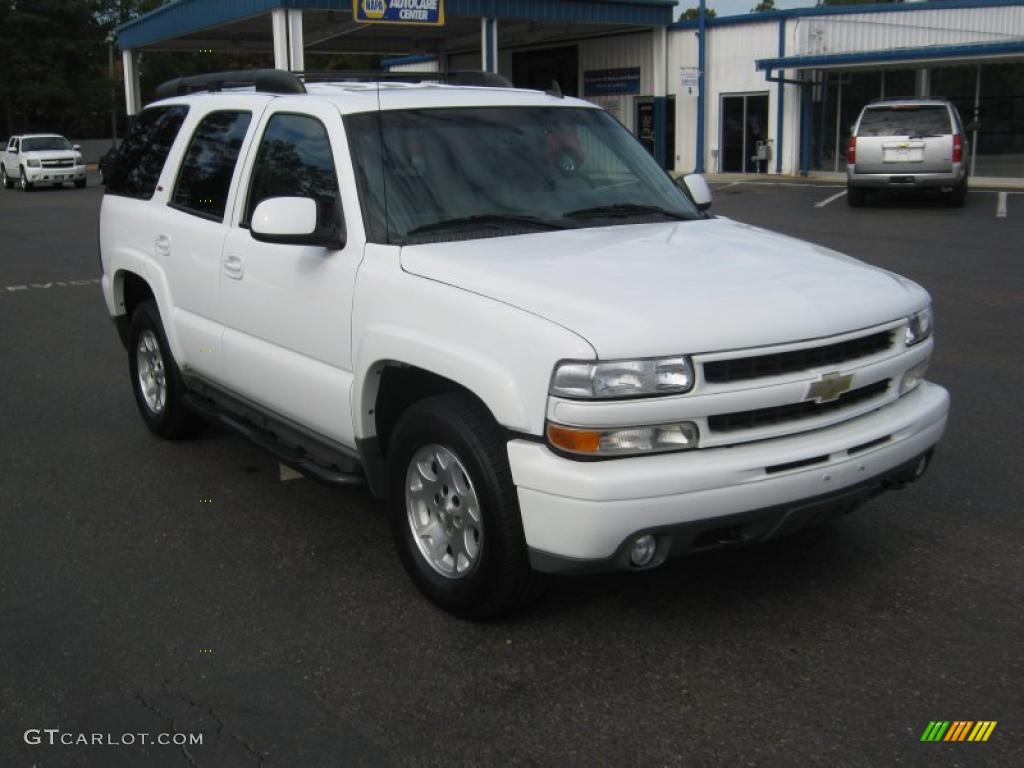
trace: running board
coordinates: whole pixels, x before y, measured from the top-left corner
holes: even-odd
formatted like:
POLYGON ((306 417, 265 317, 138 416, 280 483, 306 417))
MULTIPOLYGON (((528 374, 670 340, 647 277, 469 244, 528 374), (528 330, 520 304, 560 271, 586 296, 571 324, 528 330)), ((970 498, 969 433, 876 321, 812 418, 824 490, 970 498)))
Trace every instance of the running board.
POLYGON ((185 392, 184 403, 191 409, 210 420, 224 425, 275 457, 279 462, 313 478, 332 485, 349 486, 366 483, 361 464, 356 458, 341 455, 338 451, 321 444, 313 438, 301 434, 260 411, 238 404, 237 409, 226 403, 229 399, 226 395, 223 399, 203 385, 204 395, 194 391, 185 392), (291 440, 285 441, 278 436, 277 432, 285 432, 291 440), (263 422, 264 427, 254 423, 254 417, 263 422))

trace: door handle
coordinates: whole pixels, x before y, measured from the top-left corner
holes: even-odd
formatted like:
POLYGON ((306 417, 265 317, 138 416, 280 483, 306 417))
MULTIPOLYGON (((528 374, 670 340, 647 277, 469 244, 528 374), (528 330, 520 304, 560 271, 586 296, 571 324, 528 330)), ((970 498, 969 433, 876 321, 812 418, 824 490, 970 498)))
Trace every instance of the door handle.
POLYGON ((165 235, 159 235, 155 241, 155 253, 160 256, 165 256, 169 255, 171 247, 171 241, 169 236, 165 235))
POLYGON ((227 255, 224 261, 224 271, 227 276, 236 279, 241 279, 244 274, 244 261, 241 256, 235 255, 227 255))

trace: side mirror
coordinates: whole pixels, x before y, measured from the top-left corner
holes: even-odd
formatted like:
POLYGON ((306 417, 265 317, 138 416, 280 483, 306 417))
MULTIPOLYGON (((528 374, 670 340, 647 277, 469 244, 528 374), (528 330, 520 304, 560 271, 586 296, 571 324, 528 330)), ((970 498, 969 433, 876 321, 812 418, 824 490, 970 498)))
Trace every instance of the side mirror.
POLYGON ((75 151, 81 151, 82 147, 78 144, 74 144, 73 146, 72 144, 72 149, 75 151))
POLYGON ((303 197, 277 197, 264 200, 258 204, 253 214, 250 226, 251 236, 257 240, 270 243, 315 246, 336 250, 344 247, 345 241, 344 229, 340 224, 332 227, 323 227, 318 225, 318 204, 314 199, 303 197))
POLYGON ((680 188, 694 204, 699 211, 705 211, 711 206, 712 200, 712 193, 704 177, 700 174, 689 174, 679 178, 675 181, 680 188))

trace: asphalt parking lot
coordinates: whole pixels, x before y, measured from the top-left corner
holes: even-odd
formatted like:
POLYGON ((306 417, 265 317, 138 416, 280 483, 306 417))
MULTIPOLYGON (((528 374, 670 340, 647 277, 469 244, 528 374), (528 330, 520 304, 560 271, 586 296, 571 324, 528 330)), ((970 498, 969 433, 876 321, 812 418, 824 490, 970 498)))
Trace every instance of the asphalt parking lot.
POLYGON ((818 242, 909 276, 933 292, 939 342, 930 377, 952 390, 952 422, 928 477, 904 491, 884 495, 830 527, 772 545, 695 557, 648 573, 559 579, 532 611, 496 624, 472 624, 450 618, 419 597, 393 553, 385 517, 364 490, 339 491, 305 479, 283 481, 276 462, 239 438, 214 431, 186 444, 161 442, 146 431, 132 400, 125 357, 99 292, 96 221, 102 192, 92 179, 89 188, 0 193, 0 767, 84 766, 325 767, 369 765, 1004 766, 1024 764, 1024 519, 1022 508, 1024 341, 1024 193, 1001 197, 993 191, 972 192, 963 210, 909 197, 851 210, 835 186, 715 183, 716 213, 818 242), (25 744, 24 731, 50 728, 75 733, 202 733, 203 745, 57 746, 25 744), (998 720, 987 743, 920 743, 926 724, 933 720, 998 720))

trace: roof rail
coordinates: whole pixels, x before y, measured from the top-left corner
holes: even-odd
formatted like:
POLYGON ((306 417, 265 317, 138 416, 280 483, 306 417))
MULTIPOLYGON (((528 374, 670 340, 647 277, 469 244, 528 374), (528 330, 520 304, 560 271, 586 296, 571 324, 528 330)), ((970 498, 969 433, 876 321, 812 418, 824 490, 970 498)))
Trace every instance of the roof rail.
POLYGON ((880 97, 872 99, 869 104, 892 102, 917 101, 947 101, 946 97, 936 96, 917 96, 909 95, 907 96, 892 96, 880 97))
POLYGON ((158 100, 174 96, 184 95, 195 92, 213 92, 228 88, 253 86, 257 91, 278 94, 300 94, 306 92, 303 82, 293 74, 282 70, 272 69, 254 69, 203 74, 173 79, 163 83, 155 90, 154 99, 158 100))
POLYGON ((326 83, 341 82, 440 82, 452 85, 503 88, 514 88, 513 83, 506 77, 497 73, 479 70, 459 70, 447 72, 426 72, 404 71, 392 72, 386 71, 331 70, 327 71, 296 71, 291 73, 307 83, 316 82, 326 83))

